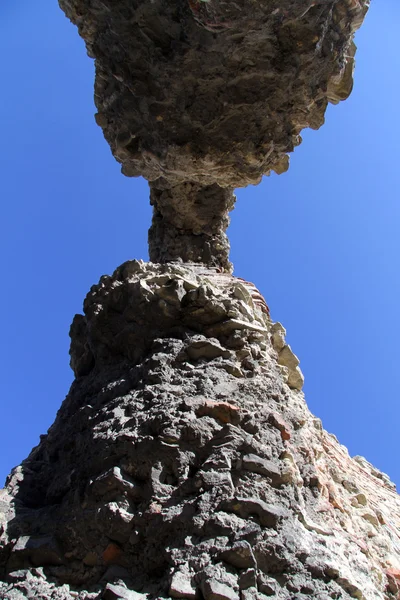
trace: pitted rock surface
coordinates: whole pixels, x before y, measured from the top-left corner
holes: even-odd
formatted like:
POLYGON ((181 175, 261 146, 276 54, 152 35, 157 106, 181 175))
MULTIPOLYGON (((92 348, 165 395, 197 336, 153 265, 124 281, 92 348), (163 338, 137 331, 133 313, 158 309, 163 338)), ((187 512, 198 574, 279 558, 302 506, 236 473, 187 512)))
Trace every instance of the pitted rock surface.
POLYGON ((224 236, 233 188, 259 183, 263 175, 288 170, 288 154, 301 142, 300 131, 308 127, 318 129, 323 123, 327 105, 347 98, 352 89, 355 48, 353 34, 361 24, 369 5, 369 0, 259 0, 230 2, 219 0, 59 0, 61 8, 76 25, 87 46, 88 54, 96 59, 95 100, 98 111, 95 118, 126 176, 144 176, 151 184, 151 197, 155 212, 150 238, 150 260, 166 262, 180 258, 187 262, 196 261, 211 265, 218 264, 226 271, 230 268, 226 255, 229 248, 224 236), (214 193, 209 230, 204 228, 204 217, 209 211, 210 188, 214 193), (181 185, 190 188, 185 199, 181 185), (168 195, 169 213, 164 201, 168 195))
POLYGON ((231 188, 258 182, 262 175, 273 169, 281 172, 286 166, 286 156, 299 142, 298 136, 303 127, 321 127, 328 100, 335 102, 347 97, 351 90, 353 62, 353 33, 361 24, 369 3, 365 0, 255 0, 249 5, 246 1, 152 0, 60 0, 60 6, 77 26, 86 43, 89 55, 96 58, 95 98, 98 110, 97 119, 114 154, 126 175, 142 175, 151 182, 162 178, 173 184, 190 181, 206 185, 217 184, 231 188))
POLYGON ((84 315, 76 316, 71 329, 71 364, 77 376, 51 428, 25 461, 11 473, 0 496, 0 597, 10 600, 26 598, 133 599, 178 598, 214 600, 329 599, 393 600, 399 597, 400 569, 399 546, 400 500, 391 481, 361 457, 350 458, 346 449, 308 412, 301 389, 302 375, 292 352, 286 344, 283 326, 273 322, 253 285, 213 269, 175 263, 159 265, 131 260, 93 286, 85 300, 84 315))

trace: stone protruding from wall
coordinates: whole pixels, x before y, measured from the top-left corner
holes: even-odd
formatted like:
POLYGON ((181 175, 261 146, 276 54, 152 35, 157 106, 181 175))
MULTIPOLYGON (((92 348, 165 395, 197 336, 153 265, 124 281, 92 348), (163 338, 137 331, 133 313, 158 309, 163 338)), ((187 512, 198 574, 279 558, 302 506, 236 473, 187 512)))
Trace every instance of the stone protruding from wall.
POLYGON ((198 265, 157 264, 129 261, 94 285, 85 299, 83 315, 76 315, 71 330, 71 362, 76 378, 49 431, 25 461, 11 473, 0 496, 0 599, 14 600, 28 598, 68 600, 145 600, 181 598, 191 600, 335 599, 394 600, 400 595, 400 499, 391 481, 361 457, 350 458, 346 449, 308 412, 301 389, 303 379, 296 358, 286 342, 283 326, 271 322, 265 302, 252 284, 198 265))
MULTIPOLYGON (((162 190, 180 188, 184 183, 190 191, 194 186, 232 189, 260 182, 262 176, 274 171, 279 174, 287 170, 289 164, 288 155, 301 141, 300 133, 305 128, 318 129, 324 122, 324 115, 329 102, 336 103, 347 98, 352 89, 355 48, 353 38, 368 9, 369 0, 256 0, 250 3, 246 0, 98 0, 59 0, 60 6, 78 29, 86 43, 88 55, 96 59, 95 98, 97 109, 96 119, 125 175, 134 177, 142 175, 158 189, 158 179, 167 182, 162 190)), ((199 252, 199 237, 186 234, 182 248, 191 246, 189 254, 212 266, 222 260, 220 267, 225 269, 224 234, 199 252), (206 256, 211 248, 211 259, 206 256)), ((159 225, 157 212, 151 234, 152 248, 161 248, 169 232, 159 225)), ((221 217, 218 201, 211 222, 221 217)), ((185 214, 189 212, 193 196, 189 192, 185 214)), ((179 226, 170 220, 172 239, 179 226)), ((224 231, 224 221, 217 228, 224 231)), ((171 252, 175 259, 176 246, 171 252)))
POLYGON ((150 201, 153 207, 153 214, 152 225, 149 231, 149 253, 151 261, 163 263, 181 259, 184 262, 197 262, 220 268, 224 271, 230 272, 232 268, 229 258, 229 241, 225 231, 229 224, 229 213, 234 207, 235 197, 232 190, 223 188, 217 185, 204 186, 187 182, 171 187, 165 182, 158 181, 150 184, 150 201))

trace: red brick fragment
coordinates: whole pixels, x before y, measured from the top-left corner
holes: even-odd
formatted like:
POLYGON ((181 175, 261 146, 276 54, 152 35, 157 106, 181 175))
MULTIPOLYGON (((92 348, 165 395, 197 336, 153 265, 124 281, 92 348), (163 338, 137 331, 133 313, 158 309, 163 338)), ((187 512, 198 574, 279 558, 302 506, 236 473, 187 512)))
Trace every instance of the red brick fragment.
POLYGON ((400 570, 398 569, 391 568, 386 571, 386 573, 387 575, 392 577, 397 580, 400 584, 400 570))
POLYGON ((290 427, 286 421, 282 417, 276 413, 271 413, 268 418, 268 422, 273 426, 277 428, 281 433, 281 437, 283 441, 287 441, 291 438, 290 427))
POLYGON ((389 582, 388 587, 391 593, 396 595, 395 596, 396 600, 400 599, 400 570, 392 568, 386 570, 386 574, 388 581, 389 582))
POLYGON ((110 564, 117 562, 120 557, 122 553, 122 549, 116 544, 114 543, 110 543, 103 552, 102 557, 105 563, 110 564))

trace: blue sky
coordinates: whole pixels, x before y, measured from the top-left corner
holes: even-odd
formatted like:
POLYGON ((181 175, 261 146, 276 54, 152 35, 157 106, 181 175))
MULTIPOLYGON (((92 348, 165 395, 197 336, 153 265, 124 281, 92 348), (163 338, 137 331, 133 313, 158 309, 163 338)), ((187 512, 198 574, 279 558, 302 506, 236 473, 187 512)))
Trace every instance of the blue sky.
MULTIPOLYGON (((323 129, 303 132, 304 143, 292 156, 288 174, 267 178, 258 186, 240 190, 229 231, 236 274, 254 282, 265 295, 274 319, 282 322, 288 330, 288 341, 299 356, 306 379, 305 392, 310 409, 323 420, 324 427, 336 435, 352 454, 362 454, 400 485, 400 463, 398 459, 400 330, 400 239, 399 170, 397 158, 399 127, 398 111, 400 56, 398 49, 399 0, 373 1, 367 20, 357 36, 358 50, 355 88, 351 99, 339 106, 329 108, 323 129)), ((0 308, 2 332, 0 347, 2 371, 1 386, 0 480, 25 457, 50 425, 72 381, 68 352, 68 330, 74 313, 81 311, 83 299, 91 284, 129 258, 147 258, 147 229, 151 221, 146 181, 123 178, 93 117, 93 63, 86 55, 83 43, 53 0, 21 0, 0 5, 0 53, 3 58, 0 108, 2 135, 0 192, 2 200, 1 271, 3 281, 0 308)))

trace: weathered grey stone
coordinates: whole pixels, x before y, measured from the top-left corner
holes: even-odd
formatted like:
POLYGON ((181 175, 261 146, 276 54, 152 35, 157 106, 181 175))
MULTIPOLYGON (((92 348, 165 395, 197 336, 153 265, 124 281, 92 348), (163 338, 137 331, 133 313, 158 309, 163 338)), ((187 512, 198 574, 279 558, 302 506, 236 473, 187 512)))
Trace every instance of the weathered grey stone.
POLYGON ((172 598, 185 598, 189 600, 194 600, 196 597, 196 589, 192 586, 191 579, 188 573, 178 571, 173 574, 170 585, 169 589, 169 593, 172 598))
POLYGON ((4 587, 3 590, 1 589, 2 585, 0 588, 0 598, 3 600, 3 599, 12 600, 26 600, 27 596, 21 591, 17 589, 8 589, 4 587))
POLYGON ((113 468, 104 473, 100 474, 93 482, 91 485, 91 492, 99 496, 103 496, 113 491, 113 490, 126 491, 131 498, 140 498, 143 492, 141 487, 126 475, 122 475, 120 467, 113 467, 113 468))
POLYGON ((138 593, 125 587, 121 585, 116 585, 108 583, 105 588, 101 597, 105 600, 146 600, 146 595, 138 593))
POLYGON ((258 574, 258 588, 261 593, 267 596, 274 596, 278 593, 279 587, 277 582, 274 578, 269 577, 262 573, 258 574))
POLYGON ((229 358, 231 354, 230 352, 222 347, 217 340, 209 339, 205 339, 203 340, 193 340, 190 344, 186 349, 186 352, 191 359, 196 360, 203 358, 209 360, 213 359, 217 357, 229 358))
POLYGON ((23 536, 19 537, 12 549, 12 551, 9 563, 9 568, 32 564, 35 566, 48 565, 59 565, 63 563, 63 555, 55 538, 49 534, 44 536, 23 536))
POLYGON ((286 600, 305 597, 380 600, 399 594, 400 560, 398 555, 400 503, 389 479, 362 459, 351 460, 340 446, 309 413, 300 392, 304 381, 297 358, 286 344, 284 327, 270 322, 268 305, 253 284, 230 277, 229 242, 225 232, 234 203, 233 188, 259 182, 264 174, 284 172, 303 127, 320 128, 328 102, 337 103, 351 93, 355 50, 353 36, 368 10, 369 0, 256 0, 249 6, 245 1, 93 0, 58 0, 85 40, 89 55, 96 58, 95 100, 98 111, 96 119, 126 176, 142 175, 149 181, 153 218, 149 236, 149 255, 158 265, 130 260, 90 289, 84 303, 84 315, 76 315, 71 327, 71 365, 77 377, 48 434, 8 479, 0 507, 0 599, 17 600, 24 598, 77 600, 163 598, 167 589, 173 598, 196 598, 195 581, 205 600, 240 600, 263 600, 264 595, 286 600), (268 447, 272 461, 259 457, 268 447))
POLYGON ((239 600, 239 596, 232 588, 225 584, 219 582, 215 580, 205 580, 201 586, 202 592, 205 600, 239 600))
POLYGON ((130 509, 128 503, 115 501, 105 503, 97 510, 95 519, 98 529, 112 540, 121 543, 127 542, 130 538, 134 522, 134 514, 130 509))
POLYGON ((240 590, 246 590, 249 588, 255 588, 257 585, 257 572, 255 568, 250 568, 241 572, 239 578, 239 586, 240 590))
POLYGON ((289 515, 288 511, 281 507, 270 505, 257 498, 252 498, 238 497, 222 503, 221 508, 226 511, 231 511, 238 514, 243 518, 247 518, 251 515, 257 516, 262 526, 273 528, 277 526, 278 522, 289 515))
POLYGON ((242 591, 241 594, 241 600, 266 600, 267 597, 263 594, 259 592, 258 592, 256 587, 252 587, 242 591))
POLYGON ((153 208, 152 224, 149 233, 149 251, 150 259, 155 262, 166 262, 180 258, 187 262, 195 262, 208 264, 214 266, 221 266, 228 271, 232 269, 228 259, 230 246, 225 231, 229 223, 228 213, 232 210, 236 199, 231 189, 223 188, 216 184, 204 186, 188 181, 181 184, 168 186, 160 182, 150 184, 150 201, 153 208))
POLYGON ((264 459, 256 455, 252 454, 244 455, 242 459, 243 468, 253 472, 261 474, 269 477, 274 485, 279 485, 282 481, 282 477, 280 468, 273 462, 269 460, 264 459))
POLYGON ((250 544, 246 541, 241 541, 236 543, 230 548, 221 553, 221 559, 239 569, 247 569, 255 566, 255 560, 250 544))
POLYGON ((94 594, 86 592, 83 599, 83 595, 71 590, 69 584, 60 585, 56 585, 46 580, 46 578, 41 568, 29 568, 31 569, 15 572, 9 579, 10 583, 4 583, 0 581, 0 598, 6 600, 21 600, 25 599, 52 600, 71 600, 79 597, 79 600, 94 600, 94 594), (23 572, 23 577, 20 576, 23 572))
POLYGON ((212 470, 210 471, 199 471, 198 477, 200 478, 200 484, 204 489, 225 488, 227 493, 231 493, 234 491, 234 487, 230 473, 225 471, 221 472, 212 470))

